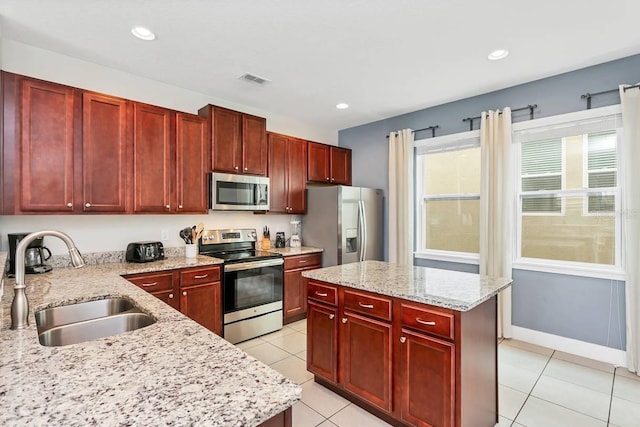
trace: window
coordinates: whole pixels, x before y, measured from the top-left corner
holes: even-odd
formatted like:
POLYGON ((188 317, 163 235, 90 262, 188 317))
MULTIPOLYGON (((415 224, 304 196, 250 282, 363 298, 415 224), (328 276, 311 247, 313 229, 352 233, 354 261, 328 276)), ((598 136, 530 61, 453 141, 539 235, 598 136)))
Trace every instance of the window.
POLYGON ((616 164, 618 131, 621 126, 620 114, 611 113, 614 107, 608 107, 604 116, 602 111, 592 110, 515 124, 513 137, 518 167, 517 250, 518 258, 516 262, 581 269, 615 269, 620 267, 620 220, 615 214, 620 202, 616 164))
POLYGON ((459 261, 469 258, 470 254, 476 258, 479 251, 480 173, 480 155, 479 130, 458 134, 416 141, 416 196, 417 254, 427 255, 431 258, 459 261))

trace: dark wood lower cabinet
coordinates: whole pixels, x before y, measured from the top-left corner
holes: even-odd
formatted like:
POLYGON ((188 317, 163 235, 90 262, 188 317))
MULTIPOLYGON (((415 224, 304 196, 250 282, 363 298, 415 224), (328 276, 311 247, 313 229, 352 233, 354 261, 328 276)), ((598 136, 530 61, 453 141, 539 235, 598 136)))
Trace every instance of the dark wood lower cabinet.
POLYGON ((307 369, 315 375, 316 381, 393 425, 428 427, 492 427, 498 422, 497 341, 497 297, 493 297, 468 311, 462 312, 312 280, 306 279, 308 288, 307 347, 307 369))
POLYGON ((180 311, 187 316, 212 331, 217 333, 218 325, 219 310, 216 314, 215 306, 220 304, 215 301, 221 301, 221 295, 220 282, 215 283, 185 287, 181 287, 180 306, 180 311))
POLYGON ((260 424, 259 423, 259 427, 293 427, 292 418, 292 406, 284 411, 268 420, 260 424))
POLYGON ((287 256, 284 260, 284 281, 283 310, 283 323, 288 324, 305 318, 307 314, 307 289, 306 282, 301 275, 303 271, 319 268, 322 262, 322 253, 302 254, 304 255, 287 256))

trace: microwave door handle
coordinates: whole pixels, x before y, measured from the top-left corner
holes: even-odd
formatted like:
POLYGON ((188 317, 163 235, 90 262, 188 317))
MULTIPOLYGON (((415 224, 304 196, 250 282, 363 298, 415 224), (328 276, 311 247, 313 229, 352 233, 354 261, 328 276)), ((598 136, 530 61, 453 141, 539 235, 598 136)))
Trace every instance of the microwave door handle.
POLYGON ((365 235, 366 231, 364 225, 364 215, 362 203, 361 201, 358 201, 358 225, 359 231, 358 236, 359 252, 358 257, 360 262, 364 261, 365 243, 365 235))
POLYGON ((364 239, 363 240, 362 257, 362 261, 366 261, 366 251, 368 243, 367 223, 366 208, 364 202, 365 201, 360 201, 362 211, 363 225, 363 235, 364 239))

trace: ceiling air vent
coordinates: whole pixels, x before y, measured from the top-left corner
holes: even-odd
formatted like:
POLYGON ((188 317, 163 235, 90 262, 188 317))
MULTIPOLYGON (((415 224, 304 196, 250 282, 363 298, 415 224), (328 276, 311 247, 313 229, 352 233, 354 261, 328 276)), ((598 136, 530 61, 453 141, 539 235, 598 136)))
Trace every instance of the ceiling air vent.
POLYGON ((247 73, 243 74, 245 75, 240 76, 240 79, 243 80, 254 83, 262 85, 263 84, 270 82, 269 80, 259 76, 253 74, 247 73))

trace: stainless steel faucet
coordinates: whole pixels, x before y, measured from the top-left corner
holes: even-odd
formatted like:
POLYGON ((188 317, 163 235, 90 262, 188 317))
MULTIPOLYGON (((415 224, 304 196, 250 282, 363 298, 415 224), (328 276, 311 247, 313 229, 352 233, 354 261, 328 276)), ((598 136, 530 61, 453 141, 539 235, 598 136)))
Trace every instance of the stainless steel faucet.
POLYGON ((15 330, 25 328, 28 324, 29 303, 25 293, 25 251, 28 246, 33 240, 46 236, 52 236, 57 237, 63 240, 68 248, 72 264, 74 268, 82 268, 85 264, 84 260, 80 254, 73 241, 68 235, 62 232, 54 230, 45 230, 29 234, 20 241, 16 249, 14 297, 11 308, 11 329, 15 330))

